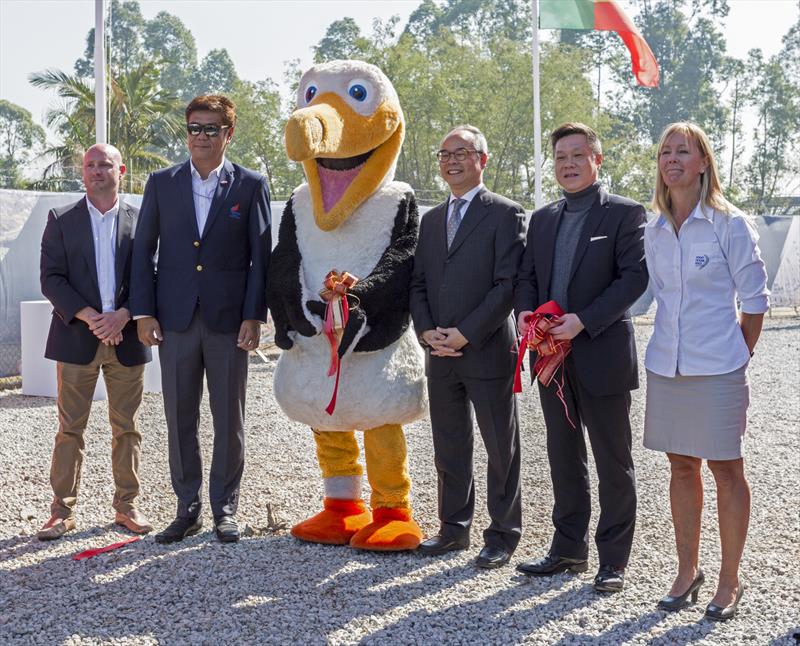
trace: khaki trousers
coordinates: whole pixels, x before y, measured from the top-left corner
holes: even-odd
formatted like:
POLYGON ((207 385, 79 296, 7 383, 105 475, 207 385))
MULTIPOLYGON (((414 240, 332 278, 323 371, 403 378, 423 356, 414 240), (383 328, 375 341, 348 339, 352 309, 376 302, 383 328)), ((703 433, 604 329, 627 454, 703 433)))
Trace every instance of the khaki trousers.
POLYGON ((77 497, 84 451, 84 432, 87 424, 98 375, 102 367, 108 396, 109 416, 112 432, 112 469, 115 486, 115 493, 112 505, 117 512, 127 513, 134 507, 140 485, 138 477, 141 435, 137 428, 136 421, 143 394, 144 365, 128 367, 119 363, 115 347, 99 343, 97 352, 91 363, 85 365, 57 362, 59 427, 52 458, 50 478, 54 494, 50 513, 61 518, 73 517, 77 497))

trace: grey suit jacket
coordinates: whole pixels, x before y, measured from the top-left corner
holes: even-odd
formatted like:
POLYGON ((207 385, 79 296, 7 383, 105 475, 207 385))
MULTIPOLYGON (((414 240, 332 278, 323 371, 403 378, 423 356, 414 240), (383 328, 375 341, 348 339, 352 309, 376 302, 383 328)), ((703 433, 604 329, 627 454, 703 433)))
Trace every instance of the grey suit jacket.
POLYGON ((525 214, 520 205, 483 188, 470 203, 449 250, 446 239, 447 201, 436 206, 422 217, 410 291, 410 306, 412 318, 417 334, 437 327, 457 327, 469 342, 462 350, 463 356, 455 358, 434 357, 426 347, 426 374, 433 377, 446 375, 455 369, 461 377, 482 378, 500 378, 513 374, 516 356, 513 352, 516 336, 514 322, 510 315, 513 302, 513 286, 525 241, 525 214))

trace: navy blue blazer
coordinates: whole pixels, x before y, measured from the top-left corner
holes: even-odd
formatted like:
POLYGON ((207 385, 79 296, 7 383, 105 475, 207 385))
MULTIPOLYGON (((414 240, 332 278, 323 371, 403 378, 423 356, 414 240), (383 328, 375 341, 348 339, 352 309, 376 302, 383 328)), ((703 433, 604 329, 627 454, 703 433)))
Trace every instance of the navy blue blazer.
MULTIPOLYGON (((638 371, 634 332, 629 309, 647 288, 648 276, 644 255, 643 238, 646 219, 644 207, 633 201, 601 190, 586 218, 573 259, 568 288, 569 309, 578 316, 586 328, 572 340, 572 356, 580 382, 596 397, 623 393, 638 388, 638 371)), ((565 199, 560 199, 534 212, 529 225, 527 242, 515 284, 514 301, 516 316, 522 311, 533 310, 550 300, 550 283, 557 230, 565 208, 565 199)), ((532 352, 531 363, 537 357, 532 352)))
POLYGON ((198 232, 193 199, 190 164, 188 160, 175 166, 152 173, 146 184, 134 243, 130 300, 133 316, 145 315, 156 316, 163 330, 184 331, 189 325, 197 306, 205 323, 211 330, 221 333, 238 332, 243 320, 267 321, 266 282, 271 245, 269 192, 265 179, 258 173, 225 161, 204 229, 198 232))
MULTIPOLYGON (((102 306, 97 273, 92 227, 85 197, 76 203, 50 210, 41 245, 40 274, 42 292, 54 308, 44 356, 52 360, 83 365, 89 364, 95 357, 99 341, 84 321, 75 318, 76 313, 89 305, 101 313, 102 306)), ((131 265, 131 251, 138 210, 120 200, 117 218, 117 246, 115 256, 115 309, 124 307, 130 311, 129 298, 129 284, 131 265)), ((123 340, 115 349, 120 363, 127 366, 141 365, 151 360, 151 350, 139 341, 135 324, 131 319, 122 330, 123 340)))

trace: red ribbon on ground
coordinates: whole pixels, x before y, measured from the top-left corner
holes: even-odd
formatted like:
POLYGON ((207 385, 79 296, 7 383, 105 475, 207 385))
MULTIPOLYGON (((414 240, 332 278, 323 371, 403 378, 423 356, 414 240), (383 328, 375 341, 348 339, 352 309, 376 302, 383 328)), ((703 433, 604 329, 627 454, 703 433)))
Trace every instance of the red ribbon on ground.
POLYGON ((86 550, 75 554, 72 558, 77 561, 88 559, 100 554, 115 550, 137 541, 141 540, 141 536, 135 536, 128 539, 102 547, 86 550))
POLYGON ((558 369, 562 367, 561 380, 556 379, 556 393, 564 408, 566 418, 572 427, 576 428, 569 415, 569 411, 563 394, 564 382, 563 364, 566 357, 571 351, 571 342, 567 340, 555 340, 550 333, 550 329, 557 325, 556 319, 564 315, 563 309, 552 299, 538 308, 526 319, 529 324, 528 332, 519 339, 519 353, 516 367, 513 393, 522 393, 521 368, 525 353, 529 349, 538 355, 533 367, 534 373, 544 387, 549 387, 558 369))
POLYGON ((328 340, 331 350, 331 359, 327 374, 329 376, 336 375, 334 389, 331 400, 325 410, 329 415, 333 414, 336 405, 341 367, 338 354, 339 340, 336 330, 335 308, 340 308, 341 314, 341 328, 345 327, 349 318, 349 305, 346 293, 360 280, 347 272, 340 273, 335 269, 327 274, 324 281, 324 289, 320 292, 320 296, 327 301, 325 316, 323 323, 323 332, 328 340))

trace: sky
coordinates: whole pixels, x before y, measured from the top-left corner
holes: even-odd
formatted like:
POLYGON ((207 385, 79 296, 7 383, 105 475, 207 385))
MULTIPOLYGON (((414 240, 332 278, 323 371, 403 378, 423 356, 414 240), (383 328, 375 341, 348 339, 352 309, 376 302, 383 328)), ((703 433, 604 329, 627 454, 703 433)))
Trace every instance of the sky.
MULTIPOLYGON (((312 48, 323 36, 329 23, 346 16, 354 18, 366 35, 370 33, 374 17, 384 20, 397 13, 403 24, 421 0, 139 0, 143 15, 148 19, 165 10, 179 17, 195 36, 199 58, 212 49, 226 47, 234 62, 239 76, 252 82, 269 77, 282 86, 285 60, 299 59, 303 69, 312 63, 312 48)), ((29 109, 35 121, 41 124, 47 107, 58 100, 54 94, 35 88, 28 83, 29 74, 49 68, 72 72, 75 60, 84 54, 86 34, 94 24, 95 0, 0 0, 0 97, 29 109)), ((731 10, 726 22, 726 34, 729 54, 743 59, 751 48, 761 48, 768 57, 781 48, 781 38, 799 16, 798 0, 728 0, 731 10)), ((632 16, 637 10, 633 0, 619 0, 619 4, 632 16)))

